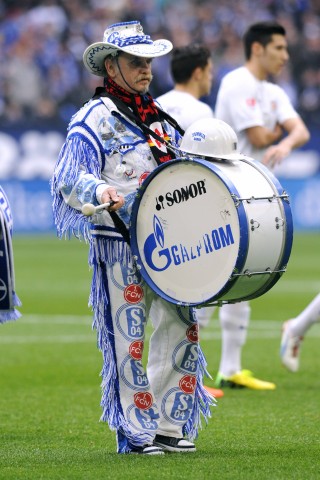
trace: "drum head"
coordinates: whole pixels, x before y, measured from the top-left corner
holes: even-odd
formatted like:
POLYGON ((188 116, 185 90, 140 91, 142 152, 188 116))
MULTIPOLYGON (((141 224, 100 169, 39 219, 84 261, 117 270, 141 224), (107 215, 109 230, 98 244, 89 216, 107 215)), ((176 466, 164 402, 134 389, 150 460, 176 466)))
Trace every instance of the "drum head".
POLYGON ((232 194, 239 196, 234 186, 224 175, 215 164, 202 160, 178 159, 160 166, 145 180, 133 205, 131 228, 131 242, 133 254, 143 277, 150 287, 163 298, 173 303, 185 305, 199 305, 214 300, 232 286, 231 275, 235 270, 240 271, 244 263, 247 251, 248 231, 246 216, 241 204, 236 207, 232 194))

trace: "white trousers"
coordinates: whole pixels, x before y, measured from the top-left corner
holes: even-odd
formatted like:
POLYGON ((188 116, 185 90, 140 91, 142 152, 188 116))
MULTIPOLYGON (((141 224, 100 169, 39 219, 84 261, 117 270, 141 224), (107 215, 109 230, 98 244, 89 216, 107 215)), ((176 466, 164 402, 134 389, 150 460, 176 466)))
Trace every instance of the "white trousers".
MULTIPOLYGON (((106 289, 109 297, 110 320, 106 320, 108 343, 112 346, 116 372, 114 380, 108 373, 110 365, 104 365, 104 373, 103 383, 114 382, 112 389, 108 384, 108 392, 114 392, 115 400, 112 412, 108 411, 107 420, 111 426, 117 424, 123 446, 118 444, 118 451, 126 451, 126 438, 130 444, 137 445, 152 442, 156 433, 174 437, 182 437, 185 432, 184 427, 194 414, 195 392, 199 376, 197 323, 192 309, 172 304, 155 295, 135 270, 123 266, 119 263, 106 267, 105 273, 107 281, 106 289), (153 325, 153 332, 150 340, 145 369, 142 354, 144 348, 146 320, 150 314, 153 325)), ((112 362, 108 354, 108 362, 112 362)))

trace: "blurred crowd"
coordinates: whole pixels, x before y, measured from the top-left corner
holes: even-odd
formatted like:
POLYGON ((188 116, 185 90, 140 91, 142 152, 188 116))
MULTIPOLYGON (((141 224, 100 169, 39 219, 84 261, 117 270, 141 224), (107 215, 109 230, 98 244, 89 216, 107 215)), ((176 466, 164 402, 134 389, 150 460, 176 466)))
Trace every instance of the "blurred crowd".
MULTIPOLYGON (((205 42, 212 51, 215 78, 212 94, 206 100, 214 109, 216 95, 219 83, 224 74, 244 62, 241 40, 243 33, 249 24, 261 20, 276 19, 286 27, 291 59, 289 65, 277 81, 286 90, 295 106, 308 124, 320 126, 320 2, 316 0, 191 0, 57 0, 0 0, 0 122, 1 126, 34 121, 68 121, 70 117, 93 93, 96 86, 101 85, 101 78, 92 75, 86 71, 82 63, 82 53, 90 43, 101 41, 106 26, 119 21, 140 20, 146 33, 155 38, 169 38, 176 47, 195 41, 205 42)), ((158 96, 172 87, 168 57, 162 57, 154 61, 154 80, 152 86, 152 95, 158 96)))

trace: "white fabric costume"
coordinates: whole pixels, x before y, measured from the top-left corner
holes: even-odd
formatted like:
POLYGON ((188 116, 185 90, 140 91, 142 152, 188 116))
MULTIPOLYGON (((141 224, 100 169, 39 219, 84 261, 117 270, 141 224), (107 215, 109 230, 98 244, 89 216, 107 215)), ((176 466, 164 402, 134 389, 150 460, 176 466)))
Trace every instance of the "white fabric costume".
MULTIPOLYGON (((88 202, 97 205, 99 197, 106 184, 114 186, 125 198, 125 205, 117 212, 128 228, 132 206, 137 190, 146 176, 157 166, 142 130, 120 114, 111 100, 104 98, 89 101, 73 118, 69 127, 67 139, 61 151, 52 182, 52 193, 54 197, 54 214, 59 236, 68 235, 82 236, 90 242, 89 263, 93 269, 90 303, 94 313, 93 327, 97 330, 99 348, 103 356, 102 385, 102 420, 107 421, 111 429, 117 431, 118 453, 130 452, 133 447, 151 443, 156 433, 164 436, 196 438, 201 412, 206 418, 211 415, 209 407, 212 402, 202 387, 202 379, 205 368, 205 362, 198 345, 197 334, 197 324, 191 309, 170 304, 154 294, 144 282, 134 265, 130 248, 116 228, 108 212, 98 213, 88 219, 81 214, 81 206, 88 202), (143 367, 141 359, 145 337, 145 327, 149 312, 153 322, 154 331, 150 343, 147 371, 143 367)), ((180 135, 166 123, 171 143, 176 146, 180 135)))
POLYGON ((240 152, 257 160, 261 161, 266 149, 260 149, 256 148, 250 143, 245 131, 245 129, 256 126, 263 126, 271 130, 274 129, 277 123, 281 124, 288 119, 297 117, 298 115, 284 90, 277 85, 264 80, 262 81, 258 80, 246 67, 242 66, 227 74, 222 80, 218 92, 215 110, 216 117, 223 120, 231 126, 237 134, 238 138, 238 147, 240 152))
MULTIPOLYGON (((228 123, 238 135, 238 148, 241 153, 261 161, 266 149, 257 149, 249 141, 245 129, 256 126, 263 126, 273 131, 277 123, 282 123, 288 119, 297 117, 298 115, 285 92, 277 85, 267 81, 259 81, 244 65, 230 72, 223 78, 218 92, 215 110, 216 117, 228 123)), ((229 377, 241 370, 241 350, 246 340, 251 311, 249 301, 232 304, 228 304, 221 307, 219 314, 222 331, 222 349, 219 370, 225 377, 229 377)), ((197 317, 200 325, 205 326, 209 321, 214 309, 210 307, 198 310, 197 317)))
POLYGON ((197 99, 189 93, 180 91, 174 89, 158 97, 157 100, 163 109, 167 111, 178 123, 185 131, 194 121, 204 118, 209 118, 214 116, 211 108, 205 103, 197 99))

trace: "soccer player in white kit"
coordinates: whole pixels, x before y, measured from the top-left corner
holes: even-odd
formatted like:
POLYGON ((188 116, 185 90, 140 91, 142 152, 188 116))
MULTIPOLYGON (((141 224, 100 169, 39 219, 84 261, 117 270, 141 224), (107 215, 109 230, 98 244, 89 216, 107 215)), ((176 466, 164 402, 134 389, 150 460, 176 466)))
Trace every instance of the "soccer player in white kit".
MULTIPOLYGON (((184 46, 173 48, 170 65, 171 73, 174 83, 174 88, 166 93, 158 97, 157 100, 163 109, 167 111, 178 123, 185 130, 192 124, 198 120, 210 118, 214 118, 214 113, 210 106, 199 99, 210 93, 212 87, 213 75, 213 65, 210 51, 206 45, 199 43, 195 43, 184 46)), ((215 398, 221 398, 225 393, 220 389, 205 387, 215 398)), ((198 309, 195 314, 198 316, 198 309)))
POLYGON ((204 44, 191 44, 189 45, 175 48, 172 52, 171 63, 171 72, 174 83, 174 88, 168 92, 158 97, 157 100, 163 109, 167 111, 178 123, 185 131, 194 121, 205 118, 210 118, 214 116, 213 112, 210 106, 199 99, 209 94, 211 90, 213 77, 213 65, 210 51, 204 44))
MULTIPOLYGON (((285 30, 281 25, 271 22, 262 22, 251 25, 246 32, 243 39, 246 61, 244 65, 227 74, 223 79, 219 88, 215 110, 216 117, 228 123, 237 133, 240 152, 262 162, 271 168, 288 156, 292 150, 306 143, 309 139, 309 133, 304 123, 293 107, 287 95, 279 86, 268 81, 268 76, 279 74, 289 59, 285 30)), ((260 390, 274 390, 276 384, 256 379, 250 371, 242 369, 241 362, 242 348, 246 340, 250 314, 250 304, 246 302, 224 305, 220 310, 220 321, 222 332, 222 350, 219 369, 215 384, 217 386, 244 387, 260 390)), ((201 326, 208 321, 212 313, 212 308, 203 308, 198 315, 201 326)))

